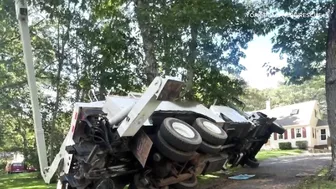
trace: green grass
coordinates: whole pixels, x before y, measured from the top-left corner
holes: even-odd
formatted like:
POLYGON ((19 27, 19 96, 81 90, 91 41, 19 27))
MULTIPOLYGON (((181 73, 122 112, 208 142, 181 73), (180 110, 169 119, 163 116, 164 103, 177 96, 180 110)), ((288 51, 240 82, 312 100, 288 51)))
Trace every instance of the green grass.
POLYGON ((56 188, 56 184, 52 184, 48 185, 44 183, 43 179, 39 178, 37 178, 37 174, 39 173, 19 173, 15 174, 1 174, 0 177, 0 188, 9 189, 54 189, 56 188))
POLYGON ((294 189, 335 189, 336 187, 336 183, 335 181, 331 181, 326 178, 328 178, 328 174, 329 172, 327 168, 324 168, 315 175, 316 176, 309 177, 303 180, 298 186, 293 188, 294 189))
POLYGON ((266 159, 279 157, 283 156, 287 156, 298 155, 304 152, 303 150, 297 149, 294 149, 290 150, 263 150, 258 153, 256 157, 259 161, 265 160, 266 159))

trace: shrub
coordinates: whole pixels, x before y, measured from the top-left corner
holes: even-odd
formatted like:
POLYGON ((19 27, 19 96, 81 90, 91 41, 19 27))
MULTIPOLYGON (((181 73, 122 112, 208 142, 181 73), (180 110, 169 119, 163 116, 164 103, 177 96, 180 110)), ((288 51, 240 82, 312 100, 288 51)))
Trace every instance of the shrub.
POLYGON ((5 168, 7 164, 7 160, 5 159, 0 159, 0 174, 4 172, 5 170, 5 168))
POLYGON ((291 142, 280 142, 279 145, 279 149, 284 150, 292 149, 292 147, 291 142))
POLYGON ((296 146, 300 149, 306 150, 308 147, 308 142, 306 141, 296 141, 296 146))

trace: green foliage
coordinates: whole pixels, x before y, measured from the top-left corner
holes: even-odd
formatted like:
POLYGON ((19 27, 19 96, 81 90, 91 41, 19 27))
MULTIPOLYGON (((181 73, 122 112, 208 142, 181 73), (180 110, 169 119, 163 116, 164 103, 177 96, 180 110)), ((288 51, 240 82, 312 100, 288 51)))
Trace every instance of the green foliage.
POLYGON ((308 147, 308 142, 306 141, 296 141, 296 146, 300 149, 306 150, 308 147))
POLYGON ((273 89, 267 89, 261 90, 250 88, 245 88, 245 94, 241 96, 240 100, 244 102, 246 106, 245 111, 249 111, 260 110, 265 109, 265 101, 269 99, 271 102, 271 106, 274 107, 287 105, 313 100, 318 100, 319 104, 322 116, 322 117, 326 117, 326 108, 325 85, 325 80, 323 76, 316 76, 302 84, 283 85, 277 88, 273 89))
MULTIPOLYGON (((273 52, 279 52, 282 57, 286 54, 287 58, 288 66, 281 68, 272 68, 276 71, 281 71, 284 75, 288 77, 290 83, 301 83, 306 80, 311 79, 312 77, 323 73, 325 65, 326 53, 325 54, 327 35, 327 24, 332 6, 332 1, 317 1, 313 0, 303 1, 293 1, 271 0, 267 2, 271 9, 276 9, 287 15, 285 16, 277 17, 273 17, 268 20, 269 24, 273 24, 277 31, 277 33, 273 38, 274 43, 273 48, 273 52)), ((272 70, 271 63, 269 68, 272 70)))
POLYGON ((287 150, 292 149, 292 145, 291 142, 279 142, 279 149, 283 150, 287 150))
POLYGON ((3 158, 1 158, 0 161, 0 174, 3 172, 7 164, 7 160, 3 158))
MULTIPOLYGON (((150 81, 147 75, 154 73, 179 77, 191 85, 191 98, 210 106, 216 100, 218 104, 241 103, 237 97, 244 92, 245 82, 236 76, 245 68, 238 62, 245 56, 241 49, 247 49, 247 43, 253 39, 254 34, 265 34, 266 24, 258 18, 248 16, 247 12, 263 8, 234 1, 203 1, 199 0, 175 1, 138 1, 131 3, 122 0, 116 1, 106 0, 98 1, 72 0, 48 1, 32 0, 29 9, 31 37, 34 56, 34 62, 39 89, 39 96, 43 126, 46 135, 47 149, 50 162, 58 150, 69 128, 72 104, 79 101, 84 102, 88 100, 88 91, 92 88, 99 93, 98 97, 101 101, 109 90, 115 95, 124 95, 131 91, 141 92, 150 81)), ((0 115, 0 149, 6 151, 20 151, 25 155, 27 162, 38 165, 29 92, 23 59, 22 46, 15 16, 14 1, 6 0, 0 2, 0 17, 7 18, 0 21, 0 115)))

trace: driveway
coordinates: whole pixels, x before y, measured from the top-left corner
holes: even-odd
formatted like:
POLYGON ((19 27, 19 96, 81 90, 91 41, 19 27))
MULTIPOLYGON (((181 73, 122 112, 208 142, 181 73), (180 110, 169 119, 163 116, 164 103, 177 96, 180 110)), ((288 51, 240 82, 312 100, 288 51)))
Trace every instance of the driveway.
POLYGON ((205 189, 283 189, 288 188, 294 186, 299 182, 302 177, 296 177, 297 174, 302 173, 314 174, 315 173, 324 167, 329 165, 331 158, 330 154, 306 154, 292 157, 285 157, 270 159, 261 162, 258 169, 244 168, 239 169, 234 175, 243 174, 253 174, 256 176, 248 180, 233 180, 227 179, 228 175, 213 182, 202 185, 198 188, 205 189))

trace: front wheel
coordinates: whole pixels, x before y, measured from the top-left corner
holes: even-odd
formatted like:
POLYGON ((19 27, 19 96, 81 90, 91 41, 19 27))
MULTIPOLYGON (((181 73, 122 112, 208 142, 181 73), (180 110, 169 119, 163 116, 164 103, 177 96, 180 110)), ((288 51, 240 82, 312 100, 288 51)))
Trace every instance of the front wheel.
POLYGON ((245 162, 243 163, 245 164, 251 168, 258 168, 259 166, 259 161, 258 163, 257 159, 253 158, 247 158, 245 162))

